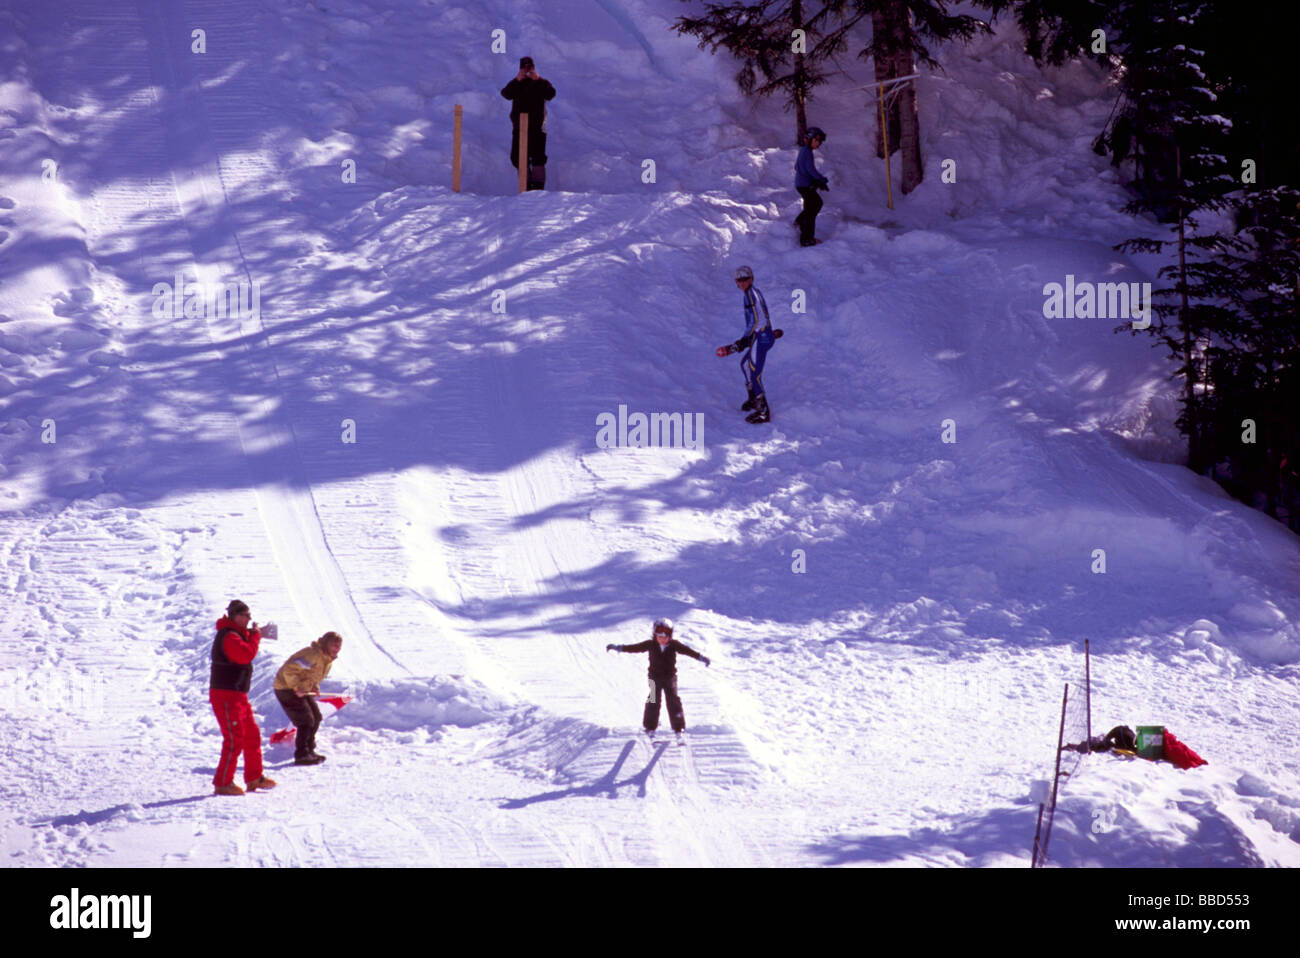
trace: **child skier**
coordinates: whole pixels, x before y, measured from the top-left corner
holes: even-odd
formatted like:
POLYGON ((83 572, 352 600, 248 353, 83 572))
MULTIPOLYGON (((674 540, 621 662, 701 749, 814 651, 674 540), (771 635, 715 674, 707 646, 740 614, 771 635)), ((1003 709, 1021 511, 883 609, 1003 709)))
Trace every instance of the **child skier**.
POLYGON ((660 697, 666 695, 671 728, 680 737, 685 728, 683 707, 677 692, 676 655, 679 652, 701 661, 707 667, 711 663, 708 658, 673 638, 673 621, 663 617, 654 622, 652 640, 630 645, 607 644, 606 650, 632 653, 649 652, 649 694, 645 704, 643 723, 646 733, 652 737, 659 724, 660 697))
POLYGON ((741 266, 736 270, 735 280, 743 295, 743 305, 746 323, 746 334, 729 347, 719 347, 719 356, 729 352, 742 352, 742 371, 745 377, 748 399, 741 407, 742 411, 754 410, 745 420, 752 424, 770 423, 771 415, 761 378, 767 352, 775 341, 776 335, 772 328, 764 297, 753 285, 753 274, 750 266, 741 266))
POLYGON ((828 179, 817 170, 813 153, 826 140, 826 133, 817 127, 810 127, 807 131, 796 162, 795 186, 803 201, 803 208, 795 222, 800 229, 800 245, 804 247, 817 245, 820 241, 815 238, 815 220, 824 203, 815 190, 829 190, 828 179))

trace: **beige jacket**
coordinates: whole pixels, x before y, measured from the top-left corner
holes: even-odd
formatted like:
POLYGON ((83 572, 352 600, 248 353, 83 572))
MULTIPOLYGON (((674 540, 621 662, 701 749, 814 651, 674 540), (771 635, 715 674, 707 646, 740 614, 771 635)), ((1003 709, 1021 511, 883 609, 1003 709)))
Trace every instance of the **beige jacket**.
POLYGON ((275 676, 274 689, 278 691, 300 690, 306 692, 319 692, 319 684, 329 673, 333 662, 318 642, 313 642, 311 646, 298 651, 283 664, 275 676))

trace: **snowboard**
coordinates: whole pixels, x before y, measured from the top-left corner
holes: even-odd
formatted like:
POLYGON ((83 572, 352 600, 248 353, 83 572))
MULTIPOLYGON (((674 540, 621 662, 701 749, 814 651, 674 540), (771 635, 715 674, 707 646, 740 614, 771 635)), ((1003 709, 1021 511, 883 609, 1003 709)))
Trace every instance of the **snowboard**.
MULTIPOLYGON (((717 347, 715 353, 719 358, 723 358, 741 350, 733 343, 717 347)), ((775 329, 773 332, 774 339, 780 339, 784 334, 783 329, 775 329)))

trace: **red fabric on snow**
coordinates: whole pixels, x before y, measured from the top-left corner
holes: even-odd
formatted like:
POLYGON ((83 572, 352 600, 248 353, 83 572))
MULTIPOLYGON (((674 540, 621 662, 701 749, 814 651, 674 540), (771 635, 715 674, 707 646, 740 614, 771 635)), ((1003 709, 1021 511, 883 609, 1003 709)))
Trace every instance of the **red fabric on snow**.
POLYGON ((1208 764, 1205 760, 1178 739, 1166 729, 1164 735, 1164 758, 1177 767, 1184 770, 1208 764))

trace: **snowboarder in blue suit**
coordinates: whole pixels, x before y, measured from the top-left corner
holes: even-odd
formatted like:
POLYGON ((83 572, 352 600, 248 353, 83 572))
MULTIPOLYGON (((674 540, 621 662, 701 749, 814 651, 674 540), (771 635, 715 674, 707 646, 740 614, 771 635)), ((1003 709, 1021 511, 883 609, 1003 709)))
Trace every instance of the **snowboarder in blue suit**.
POLYGON ((823 200, 816 194, 818 189, 825 191, 829 189, 829 180, 817 170, 813 150, 821 145, 826 139, 826 133, 818 127, 810 127, 807 131, 797 159, 795 171, 795 186, 803 201, 803 208, 795 222, 800 229, 800 245, 805 247, 816 245, 819 241, 815 239, 815 224, 816 218, 823 205, 823 200))
POLYGON ((710 659, 673 638, 673 623, 671 619, 662 618, 655 621, 653 628, 653 640, 629 645, 608 644, 605 650, 630 653, 649 652, 649 694, 644 707, 643 727, 651 737, 659 725, 660 699, 666 697, 671 728, 680 735, 685 729, 684 711, 677 689, 676 656, 679 652, 702 662, 707 667, 710 663, 710 659))
POLYGON ((749 399, 742 405, 742 411, 752 411, 745 421, 754 424, 768 423, 771 416, 761 376, 764 368, 766 355, 776 338, 765 301, 758 289, 753 286, 753 274, 750 266, 741 266, 736 270, 735 280, 743 295, 743 305, 746 324, 745 334, 734 345, 735 350, 742 353, 742 367, 749 399))

